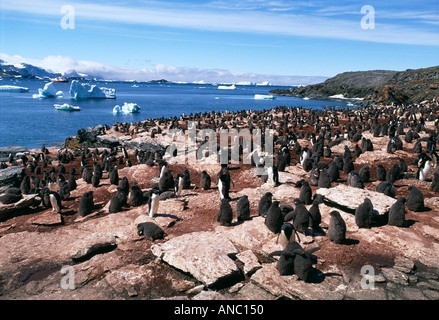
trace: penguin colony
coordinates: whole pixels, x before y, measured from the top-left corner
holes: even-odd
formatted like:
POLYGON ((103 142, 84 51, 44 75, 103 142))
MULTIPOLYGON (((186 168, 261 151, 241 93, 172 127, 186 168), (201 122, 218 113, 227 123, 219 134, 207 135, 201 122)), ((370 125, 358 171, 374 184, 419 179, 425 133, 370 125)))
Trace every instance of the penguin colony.
MULTIPOLYGON (((398 200, 391 208, 384 223, 375 214, 372 202, 367 198, 355 211, 355 222, 359 228, 372 228, 386 223, 396 227, 407 227, 404 216, 408 211, 421 212, 425 209, 423 192, 415 185, 417 180, 428 183, 432 193, 439 193, 439 171, 437 163, 437 137, 439 133, 439 125, 427 130, 426 121, 438 123, 439 106, 437 102, 414 106, 370 107, 352 110, 305 110, 301 108, 278 107, 268 111, 215 112, 163 119, 152 119, 132 124, 116 123, 111 130, 133 136, 140 132, 149 132, 152 138, 163 133, 161 128, 187 130, 187 121, 196 121, 199 129, 209 128, 213 130, 239 128, 254 128, 271 129, 275 132, 274 138, 275 152, 273 166, 266 167, 267 176, 261 176, 261 183, 268 182, 274 190, 263 194, 257 203, 250 203, 247 194, 233 198, 233 172, 229 164, 223 164, 218 172, 210 174, 201 167, 199 181, 192 180, 193 169, 177 172, 166 162, 163 151, 127 150, 123 147, 103 148, 62 149, 54 156, 43 146, 40 152, 17 156, 10 155, 7 162, 0 163, 2 169, 16 164, 26 168, 26 176, 0 195, 0 202, 4 205, 17 202, 28 194, 38 194, 41 202, 37 205, 61 215, 66 210, 62 202, 71 201, 71 193, 78 188, 78 178, 93 188, 76 198, 78 216, 85 217, 100 210, 95 204, 94 194, 105 185, 113 185, 117 188, 108 201, 108 213, 114 214, 135 207, 145 206, 145 214, 153 219, 160 214, 160 201, 169 198, 184 198, 187 188, 194 192, 215 192, 218 198, 216 222, 225 227, 232 227, 258 216, 264 217, 267 229, 277 236, 281 251, 273 252, 270 256, 279 256, 278 269, 281 275, 296 274, 300 280, 313 281, 313 266, 318 259, 312 253, 319 249, 306 250, 299 244, 301 237, 317 234, 327 236, 329 240, 337 245, 345 244, 349 230, 337 209, 330 212, 329 225, 323 228, 319 205, 324 200, 313 192, 313 188, 329 188, 337 183, 345 183, 351 187, 364 189, 369 182, 379 182, 375 190, 398 200), (360 166, 354 161, 377 149, 370 140, 362 136, 369 131, 375 137, 389 137, 389 142, 384 152, 397 156, 399 150, 407 150, 407 143, 415 143, 412 151, 413 161, 407 163, 401 157, 396 161, 360 166), (280 184, 278 175, 292 165, 300 166, 309 174, 309 178, 301 183, 299 195, 291 204, 283 203, 273 195, 280 184), (140 181, 130 181, 119 173, 120 168, 143 164, 157 168, 158 183, 151 183, 146 187, 139 187, 140 181), (403 178, 414 183, 408 187, 407 196, 401 196, 401 188, 397 182, 403 178), (332 149, 344 141, 352 142, 352 149, 345 146, 343 154, 335 154, 332 149), (310 127, 315 130, 312 134, 303 129, 310 127), (80 166, 71 166, 79 161, 80 166)), ((138 235, 152 241, 166 238, 165 231, 152 222, 137 225, 138 235)), ((256 152, 251 158, 251 166, 265 168, 256 152)), ((201 142, 198 147, 206 156, 210 153, 201 142)), ((109 126, 103 126, 103 132, 110 130, 109 126)), ((241 144, 238 153, 243 156, 241 144)))

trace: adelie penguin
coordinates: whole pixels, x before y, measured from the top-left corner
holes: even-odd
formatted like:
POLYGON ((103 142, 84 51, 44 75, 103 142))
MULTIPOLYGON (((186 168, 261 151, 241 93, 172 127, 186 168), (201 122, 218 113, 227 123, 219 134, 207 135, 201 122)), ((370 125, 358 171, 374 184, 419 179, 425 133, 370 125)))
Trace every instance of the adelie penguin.
POLYGON ((265 216, 272 203, 272 193, 268 192, 267 191, 261 198, 259 202, 258 209, 259 216, 265 216))
POLYGON ((242 197, 241 196, 236 205, 236 209, 237 221, 242 222, 240 221, 250 220, 250 205, 247 194, 243 196, 242 197))
MULTIPOLYGON (((288 243, 296 241, 296 231, 291 223, 284 223, 281 228, 281 230, 277 239, 277 241, 280 245, 283 251, 286 247, 287 247, 288 243)), ((299 241, 301 240, 300 239, 298 235, 297 236, 299 241)))
POLYGON ((129 195, 129 204, 134 207, 139 206, 141 206, 144 202, 144 198, 142 190, 141 190, 137 184, 138 183, 133 183, 135 184, 131 187, 131 191, 129 195))
POLYGON ((153 218, 156 214, 158 210, 159 204, 159 198, 160 194, 158 190, 154 189, 152 191, 151 189, 148 199, 148 204, 149 208, 148 213, 149 217, 153 218))
POLYGON ((416 175, 417 177, 420 181, 425 181, 428 177, 429 174, 431 170, 431 162, 427 159, 423 159, 421 162, 416 175))
POLYGON ((280 232, 283 224, 284 220, 281 210, 279 207, 279 201, 273 201, 272 204, 267 212, 265 219, 265 224, 270 231, 276 234, 280 232))
POLYGON ((180 196, 183 189, 184 183, 184 178, 183 174, 180 174, 176 176, 174 187, 175 194, 178 198, 180 196))
POLYGON ((360 204, 357 208, 355 212, 355 219, 356 225, 360 228, 371 228, 373 225, 375 221, 375 215, 373 209, 373 205, 370 199, 369 198, 365 198, 362 204, 360 204))
POLYGON ((409 190, 409 194, 408 194, 406 203, 407 207, 409 210, 417 212, 422 211, 425 209, 424 204, 424 198, 422 193, 419 188, 415 186, 411 186, 407 189, 409 190))
POLYGON ((200 181, 200 186, 203 190, 207 190, 211 188, 211 178, 207 171, 202 171, 200 181))
POLYGON ((221 201, 220 207, 217 216, 217 222, 218 222, 223 226, 231 226, 231 225, 233 218, 233 211, 231 206, 229 200, 224 198, 221 201))
POLYGON ((392 205, 389 211, 388 220, 388 225, 400 227, 403 227, 405 222, 405 216, 406 212, 405 208, 406 200, 404 197, 399 197, 396 202, 392 205))
POLYGON ((346 238, 346 224, 344 220, 341 216, 339 212, 335 210, 330 212, 330 220, 328 228, 328 236, 330 240, 337 244, 341 244, 345 242, 346 238))
POLYGON ((296 231, 300 232, 304 234, 305 234, 308 229, 310 225, 309 222, 311 217, 310 213, 303 203, 300 199, 295 199, 294 202, 296 206, 293 213, 293 225, 296 231))
POLYGON ((267 168, 268 179, 267 183, 268 182, 273 186, 278 186, 279 184, 279 177, 278 170, 277 166, 274 165, 267 168))
POLYGON ((84 193, 81 198, 79 203, 78 212, 81 217, 84 217, 92 212, 94 208, 93 191, 89 191, 89 192, 84 193))
POLYGON ((299 199, 306 205, 308 205, 312 203, 312 190, 308 182, 306 181, 305 180, 302 184, 299 195, 299 199))
POLYGON ((439 173, 435 172, 433 176, 433 177, 430 189, 434 192, 439 193, 439 173))
POLYGON ((109 212, 112 213, 116 213, 122 211, 122 205, 119 198, 117 194, 115 194, 112 198, 109 205, 109 212))
POLYGON ((222 199, 226 199, 230 200, 229 192, 230 188, 231 180, 230 174, 227 168, 223 167, 217 175, 217 181, 218 189, 220 193, 220 198, 222 199))
POLYGON ((143 236, 147 239, 153 241, 158 239, 162 239, 166 237, 166 234, 163 229, 159 227, 159 226, 152 222, 145 222, 137 225, 137 232, 139 236, 143 236))

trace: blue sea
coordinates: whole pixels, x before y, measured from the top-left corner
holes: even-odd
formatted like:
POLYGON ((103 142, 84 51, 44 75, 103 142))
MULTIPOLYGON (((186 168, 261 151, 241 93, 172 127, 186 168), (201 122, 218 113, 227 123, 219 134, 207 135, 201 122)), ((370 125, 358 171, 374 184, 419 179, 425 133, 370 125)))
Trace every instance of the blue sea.
POLYGON ((266 94, 273 89, 290 87, 264 86, 236 86, 236 90, 219 90, 217 86, 208 84, 169 84, 91 81, 83 81, 91 84, 116 89, 117 99, 98 99, 72 100, 69 94, 70 83, 55 83, 56 89, 63 91, 64 97, 41 99, 32 97, 49 81, 45 80, 14 78, 4 78, 0 80, 0 85, 15 85, 29 88, 29 92, 23 93, 12 93, 0 92, 0 147, 5 146, 17 145, 29 148, 40 148, 42 144, 49 146, 62 144, 68 136, 75 136, 79 129, 105 124, 111 126, 117 122, 136 122, 151 118, 171 117, 186 114, 214 111, 259 110, 267 109, 278 106, 312 108, 319 108, 339 106, 347 106, 344 101, 311 100, 289 97, 277 97, 273 100, 258 100, 254 99, 255 94, 266 94), (116 104, 122 106, 124 102, 135 103, 141 107, 140 113, 130 114, 113 114, 112 110, 116 104), (81 111, 71 112, 59 111, 54 108, 54 104, 63 104, 65 103, 81 107, 81 111))

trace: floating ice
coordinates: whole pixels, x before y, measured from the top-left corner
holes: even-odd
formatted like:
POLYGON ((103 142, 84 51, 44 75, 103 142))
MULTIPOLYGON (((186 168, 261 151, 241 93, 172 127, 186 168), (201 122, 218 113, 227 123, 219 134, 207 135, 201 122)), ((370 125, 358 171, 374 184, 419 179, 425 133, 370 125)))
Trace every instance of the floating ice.
POLYGON ((0 92, 28 92, 29 90, 28 88, 24 87, 9 85, 4 85, 0 86, 0 92))
POLYGON ((112 88, 98 87, 95 85, 91 85, 87 83, 81 83, 76 80, 72 80, 70 90, 69 92, 72 98, 75 99, 99 98, 107 98, 112 99, 116 98, 116 90, 112 88))
POLYGON ((46 98, 59 97, 63 97, 63 92, 61 91, 57 91, 55 86, 52 81, 48 83, 46 83, 43 89, 38 89, 39 93, 32 96, 35 98, 46 98))
POLYGON ((126 101, 122 107, 121 107, 118 105, 116 105, 113 109, 113 113, 135 113, 140 112, 140 108, 137 104, 133 103, 126 103, 126 101))

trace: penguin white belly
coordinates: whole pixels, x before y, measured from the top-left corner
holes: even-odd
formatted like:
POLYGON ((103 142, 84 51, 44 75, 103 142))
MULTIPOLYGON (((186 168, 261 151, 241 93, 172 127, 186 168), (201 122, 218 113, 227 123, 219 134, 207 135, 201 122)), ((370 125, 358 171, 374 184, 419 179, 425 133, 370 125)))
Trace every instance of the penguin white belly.
POLYGON ((155 194, 152 197, 150 210, 149 215, 152 218, 157 213, 159 204, 159 196, 155 194))
POLYGON ((178 196, 180 196, 183 188, 183 179, 184 178, 180 177, 178 183, 177 197, 178 196))
POLYGON ((223 188, 223 184, 221 180, 222 179, 219 179, 218 186, 218 187, 220 194, 221 199, 224 199, 223 188))

